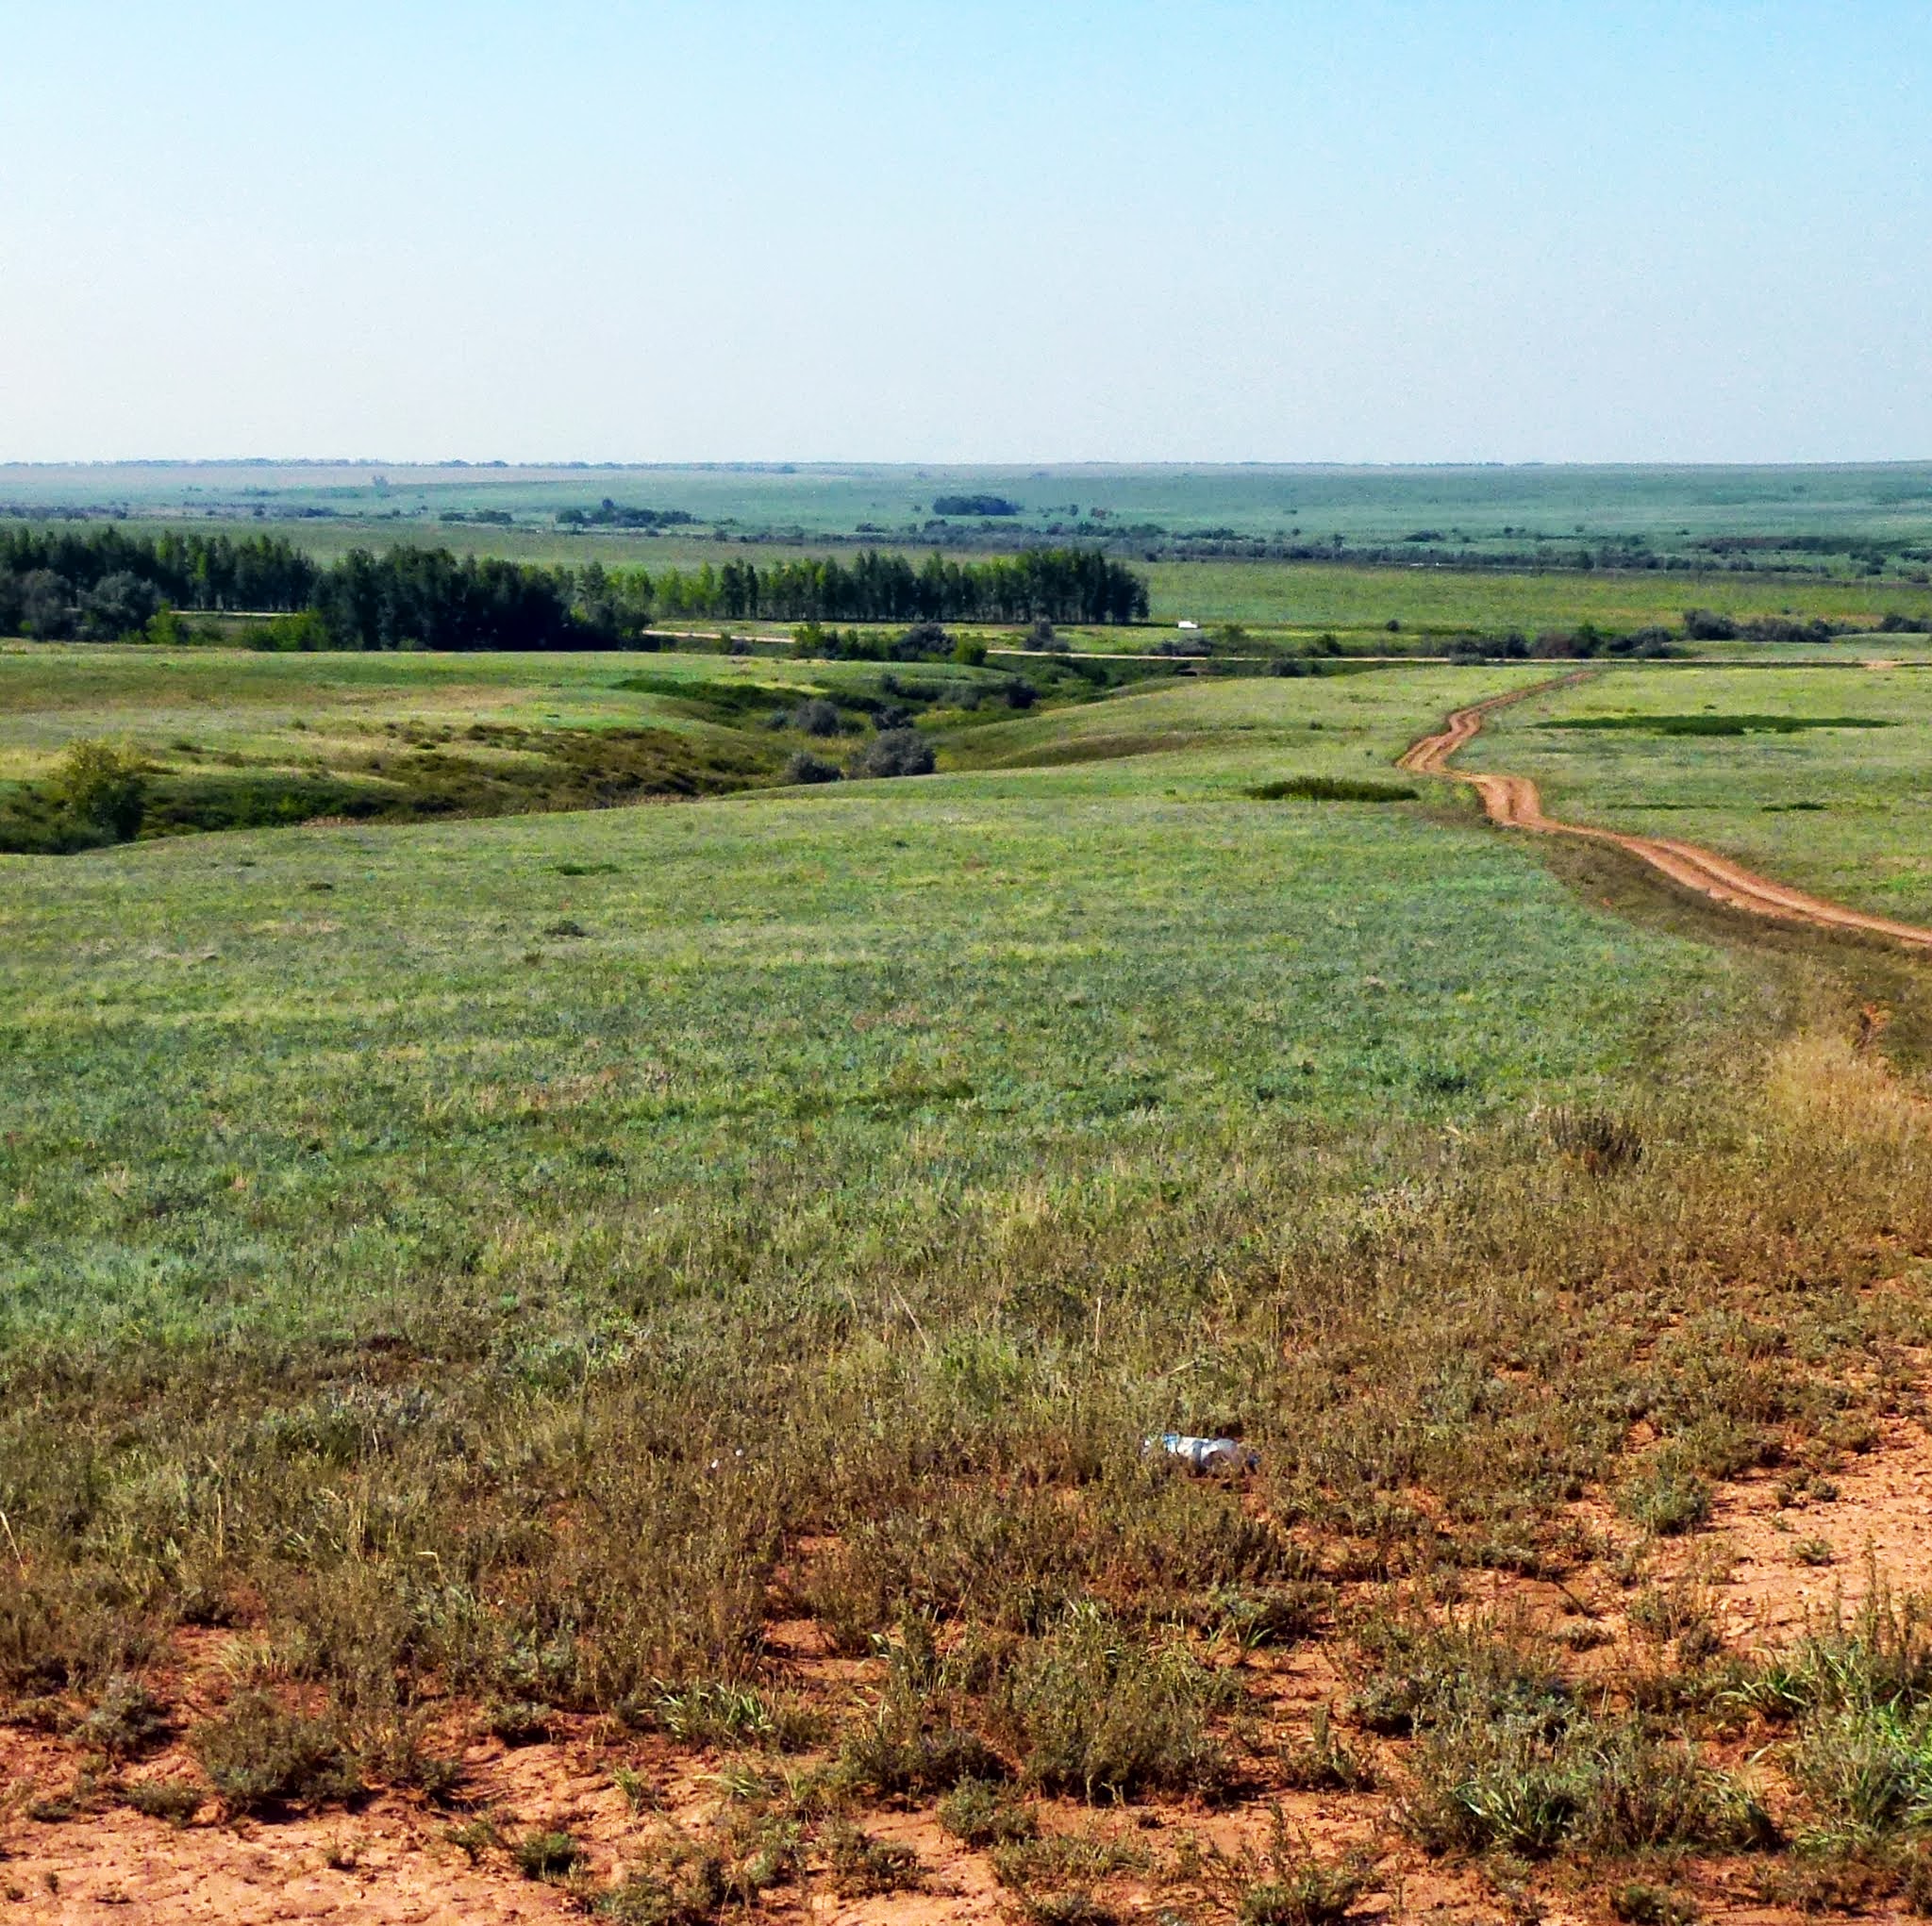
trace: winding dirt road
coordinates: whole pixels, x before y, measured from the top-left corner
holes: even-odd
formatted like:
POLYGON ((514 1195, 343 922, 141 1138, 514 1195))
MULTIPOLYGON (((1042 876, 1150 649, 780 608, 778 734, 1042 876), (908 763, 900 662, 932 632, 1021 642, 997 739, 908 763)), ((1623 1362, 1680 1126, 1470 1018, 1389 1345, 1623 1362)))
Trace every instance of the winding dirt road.
POLYGON ((1453 757, 1479 733, 1486 714, 1538 693, 1586 678, 1580 673, 1502 694, 1451 713, 1441 732, 1420 739, 1400 759, 1398 766, 1413 773, 1448 777, 1476 789, 1490 818, 1499 825, 1540 833, 1564 835, 1615 846, 1632 854, 1680 885, 1730 906, 1758 916, 1879 935, 1918 949, 1932 951, 1932 930, 1899 922, 1822 900, 1757 875, 1723 856, 1685 841, 1631 835, 1552 818, 1544 813, 1536 783, 1523 775, 1466 772, 1451 767, 1453 757))

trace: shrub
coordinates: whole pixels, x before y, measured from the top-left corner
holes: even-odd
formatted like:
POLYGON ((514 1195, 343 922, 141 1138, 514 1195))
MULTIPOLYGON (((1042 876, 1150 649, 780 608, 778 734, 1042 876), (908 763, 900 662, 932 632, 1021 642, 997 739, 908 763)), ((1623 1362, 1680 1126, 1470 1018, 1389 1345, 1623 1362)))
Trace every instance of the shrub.
POLYGON ((1678 1536, 1707 1521, 1710 1511, 1711 1488, 1707 1481, 1667 1452, 1660 1453, 1627 1477, 1618 1494, 1618 1506, 1636 1523, 1659 1536, 1678 1536))
POLYGON ((929 774, 935 768, 935 753, 926 739, 914 729, 889 730, 874 737, 855 764, 853 773, 863 779, 929 774))
POLYGON ((1633 1881, 1613 1888, 1608 1897, 1613 1917, 1630 1926, 1691 1926, 1698 1917, 1695 1903, 1680 1893, 1642 1881, 1633 1881))
POLYGON ((1793 1756, 1794 1776, 1822 1810, 1827 1823, 1821 1830, 1822 1840, 1866 1840, 1894 1831, 1924 1832, 1932 1822, 1932 1709, 1868 1704, 1833 1711, 1807 1719, 1793 1756))
POLYGON ((1004 1684, 1005 1707, 1023 1738, 1026 1777, 1044 1789, 1087 1797, 1130 1797, 1152 1790, 1211 1793, 1224 1787, 1231 1776, 1228 1759, 1206 1730, 1207 1713, 1228 1696, 1229 1686, 1177 1646, 1153 1647, 1097 1606, 1077 1606, 1055 1632, 1027 1648, 1004 1684))
POLYGON ((841 772, 836 765, 807 751, 798 751, 791 756, 783 770, 783 780, 789 785, 814 785, 840 781, 841 772))
POLYGON ((1595 1854, 1624 1855, 1665 1849, 1707 1847, 1739 1850, 1775 1844, 1775 1831, 1764 1810, 1733 1779, 1703 1764, 1690 1746, 1652 1739, 1635 1720, 1602 1722, 1578 1715, 1552 1732, 1507 1718, 1486 1718, 1472 1708, 1429 1734, 1415 1765, 1415 1786, 1398 1809, 1398 1818, 1427 1851, 1507 1851, 1530 1858, 1545 1857, 1566 1844, 1595 1854))
POLYGON ((840 711, 832 702, 823 697, 814 697, 802 703, 791 712, 790 722, 792 727, 809 736, 820 739, 833 738, 840 734, 842 726, 840 711))
POLYGON ((921 1883, 921 1868, 916 1852, 907 1845, 880 1840, 853 1823, 841 1821, 828 1828, 824 1843, 835 1884, 841 1897, 861 1898, 914 1888, 921 1883))
POLYGON ((150 1781, 125 1786, 122 1796, 128 1806, 147 1817, 159 1818, 172 1825, 182 1826, 190 1822, 204 1801, 204 1795, 198 1787, 176 1781, 150 1781))
POLYGON ((288 1711, 264 1693, 253 1690, 238 1696, 222 1717, 198 1725, 192 1735, 193 1749, 213 1787, 234 1812, 259 1813, 286 1804, 311 1805, 352 1798, 362 1789, 359 1772, 334 1722, 288 1711))
POLYGON ((1351 1713, 1373 1732, 1400 1736, 1474 1717, 1486 1723, 1503 1721, 1538 1733, 1556 1731, 1569 1717, 1570 1692, 1546 1652, 1498 1634, 1491 1626, 1435 1626, 1405 1619, 1370 1619, 1357 1637, 1368 1665, 1350 1704, 1351 1713))
POLYGON ((486 1729, 505 1745, 512 1748, 541 1743, 548 1740, 553 1711, 548 1704, 528 1701, 499 1702, 489 1709, 485 1721, 486 1729))
POLYGON ((926 621, 915 623, 904 632, 891 646, 891 654, 895 660, 904 661, 946 659, 952 653, 954 644, 951 634, 938 622, 926 621))
POLYGON ((528 1879, 549 1881, 561 1879, 581 1864, 585 1856, 582 1849, 569 1833, 555 1829, 525 1834, 512 1849, 512 1855, 521 1872, 528 1879))
POLYGON ((1220 1629, 1244 1652, 1291 1645, 1314 1634, 1334 1606, 1333 1588, 1315 1582, 1250 1590, 1235 1587, 1219 1587, 1209 1601, 1219 1620, 1220 1629))
POLYGON ((824 1740, 827 1722, 823 1715, 796 1700, 772 1699, 750 1687, 703 1681, 678 1690, 661 1692, 655 1707, 656 1722, 680 1743, 727 1746, 752 1743, 786 1751, 801 1751, 824 1740))
POLYGON ((1428 1852, 1505 1851, 1532 1858, 1546 1856, 1559 1845, 1584 1808, 1590 1787, 1575 1760, 1541 1752, 1531 1736, 1510 1727, 1473 1725, 1430 1740, 1416 1765, 1416 1788, 1398 1807, 1398 1819, 1428 1852))
POLYGON ((1767 1814, 1736 1780, 1704 1764, 1690 1744, 1654 1739, 1634 1723, 1623 1723, 1604 1734, 1587 1727, 1580 1735, 1586 1753, 1587 1801, 1573 1838, 1584 1851, 1608 1854, 1627 1854, 1697 1846, 1740 1850, 1775 1845, 1776 1833, 1767 1814))
POLYGON ((115 1760, 137 1757, 159 1744, 170 1732, 170 1721, 161 1703, 138 1678, 125 1673, 111 1675, 95 1707, 75 1727, 74 1737, 115 1760))
POLYGON ((1874 1578, 1870 1594, 1848 1623, 1840 1619, 1808 1635, 1786 1655, 1766 1663, 1740 1694, 1751 1706, 1772 1718, 1842 1709, 1860 1710, 1877 1707, 1909 1708, 1932 1697, 1932 1630, 1924 1606, 1915 1598, 1899 1604, 1874 1578))
POLYGON ((940 1801, 937 1814, 941 1824, 949 1834, 970 1847, 981 1849, 1028 1840, 1039 1836, 1038 1819, 1030 1807, 1013 1798, 999 1785, 975 1778, 962 1781, 940 1801))
POLYGON ((1297 799, 1318 801, 1387 802, 1415 800, 1419 792, 1414 787, 1387 781, 1313 776, 1293 776, 1253 787, 1245 794, 1256 800, 1297 799))
POLYGON ((848 1737, 841 1752, 837 1774, 842 1783, 884 1797, 948 1791, 969 1783, 985 1784, 1008 1779, 1011 1773, 1005 1760, 977 1734, 948 1726, 931 1732, 895 1733, 893 1711, 890 1706, 877 1721, 848 1737))
POLYGON ((1357 1902, 1373 1885, 1377 1861, 1363 1851, 1353 1851, 1332 1863, 1320 1860, 1302 1838, 1291 1832, 1278 1806, 1271 1808, 1269 1839, 1260 1852, 1246 1847, 1231 1859, 1210 1849, 1204 1870, 1206 1882, 1242 1926, 1336 1926, 1352 1916, 1357 1902))
POLYGON ((118 571, 103 576, 80 600, 84 632, 89 639, 110 640, 140 637, 146 624, 160 611, 161 596, 150 582, 129 571, 118 571))
POLYGON ((1087 1891, 1074 1889, 1030 1898, 1025 1901, 1025 1917, 1036 1926, 1119 1926, 1119 1914, 1087 1891))
POLYGON ((257 652, 278 653, 309 653, 326 650, 332 646, 332 639, 326 622, 313 610, 279 616, 249 623, 245 633, 246 645, 257 652))
POLYGON ((100 841, 128 841, 139 832, 145 809, 147 793, 143 762, 134 752, 102 739, 80 739, 71 743, 46 786, 50 800, 79 832, 100 841))
POLYGON ((1253 1885, 1241 1896, 1238 1915, 1241 1926, 1336 1926, 1350 1917, 1369 1883, 1370 1872, 1357 1862, 1348 1861, 1327 1866, 1311 1858, 1253 1885))
POLYGON ((1283 1748, 1279 1766, 1283 1782, 1291 1790, 1363 1792, 1374 1789, 1375 1776, 1373 1765, 1334 1733, 1327 1707, 1322 1706, 1313 1715, 1309 1738, 1299 1746, 1283 1748))

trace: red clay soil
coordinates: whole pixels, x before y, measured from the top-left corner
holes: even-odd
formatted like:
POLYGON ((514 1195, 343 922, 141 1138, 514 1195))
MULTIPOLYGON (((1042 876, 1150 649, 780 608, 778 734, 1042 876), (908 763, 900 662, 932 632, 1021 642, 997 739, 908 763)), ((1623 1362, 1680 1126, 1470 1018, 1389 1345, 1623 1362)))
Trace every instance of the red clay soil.
POLYGON ((1878 935, 1915 948, 1932 950, 1932 930, 1898 922, 1817 898, 1756 874, 1720 855, 1681 840, 1637 836, 1555 819, 1544 813, 1536 784, 1527 776, 1461 771, 1451 766, 1453 757, 1477 735, 1487 713, 1582 677, 1572 676, 1501 694, 1450 714, 1441 731, 1420 739, 1401 757, 1399 766, 1413 773, 1444 776, 1470 785, 1479 792, 1489 818, 1499 825, 1539 833, 1565 835, 1618 847, 1635 855, 1678 884, 1723 904, 1753 915, 1878 935))

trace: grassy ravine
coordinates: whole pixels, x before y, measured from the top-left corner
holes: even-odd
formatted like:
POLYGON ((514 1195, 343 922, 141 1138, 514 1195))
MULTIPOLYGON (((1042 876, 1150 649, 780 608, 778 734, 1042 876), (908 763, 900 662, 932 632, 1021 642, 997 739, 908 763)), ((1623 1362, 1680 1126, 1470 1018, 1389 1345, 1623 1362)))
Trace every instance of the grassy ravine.
POLYGON ((882 666, 667 653, 275 656, 223 649, 84 645, 0 648, 0 852, 49 853, 46 789, 75 741, 105 739, 140 760, 146 790, 142 837, 340 819, 385 822, 602 807, 776 786, 800 751, 836 768, 850 767, 881 730, 914 725, 966 761, 985 730, 1030 708, 1092 703, 1125 683, 1172 679, 1171 665, 1077 664, 1044 656, 982 669, 945 663, 882 666))
POLYGON ((582 815, 228 834, 0 868, 0 1689, 8 1718, 73 1736, 75 1813, 157 1794, 122 1766, 182 1721, 175 1633, 212 1626, 230 1641, 225 1703, 194 1730, 185 1780, 216 1810, 267 1813, 395 1784, 460 1806, 467 1739, 599 1714, 608 1738, 756 1755, 722 1813, 605 1891, 540 1815, 456 1815, 453 1837, 627 1919, 699 1919, 788 1891, 803 1868, 864 1892, 910 1875, 854 1821, 883 1801, 930 1806, 1045 1918, 1081 1918, 1080 1896, 1247 1921, 1336 1918, 1378 1875, 1280 1840, 1248 1860, 1152 1840, 1136 1860, 1036 1836, 1040 1797, 1189 1803, 1346 1797, 1391 1853, 1470 1865, 1496 1896, 1570 1881, 1587 1890, 1914 1891, 1932 1669, 1920 1627, 1875 1621, 1774 1672, 1725 1654, 1688 1595, 1645 1588, 1654 1534, 1695 1529, 1715 1480, 1778 1456, 1814 1497, 1877 1413, 1917 1407, 1908 1346, 1932 1336, 1932 1127, 1853 1032, 1866 968, 1858 951, 1764 954, 1635 926, 1574 892, 1442 785, 1416 803, 1251 798, 1266 783, 1368 780, 1445 709, 1536 670, 1173 686, 987 725, 971 769, 937 777, 582 815), (1609 1656, 1455 1603, 1491 1570, 1618 1585, 1643 1638, 1609 1656), (1319 1728, 1293 1723, 1265 1691, 1269 1652, 1319 1638, 1348 1684, 1319 1728), (1240 1487, 1172 1475, 1141 1440, 1165 1428, 1241 1431, 1261 1469, 1240 1487), (817 1689, 767 1650, 776 1622, 806 1617, 842 1652, 881 1652, 859 1688, 817 1689), (1574 1508, 1586 1493, 1616 1507, 1615 1556, 1574 1508))

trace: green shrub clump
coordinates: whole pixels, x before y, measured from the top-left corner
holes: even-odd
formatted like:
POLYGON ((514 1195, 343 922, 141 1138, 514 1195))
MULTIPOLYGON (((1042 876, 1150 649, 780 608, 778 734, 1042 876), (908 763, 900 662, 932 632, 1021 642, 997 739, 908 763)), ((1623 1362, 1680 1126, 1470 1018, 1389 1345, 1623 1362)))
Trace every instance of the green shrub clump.
POLYGON ((1292 799, 1315 801, 1363 802, 1380 803, 1415 800, 1419 792, 1411 786, 1381 780, 1303 775, 1280 779, 1250 788, 1245 793, 1253 799, 1265 801, 1292 799))
POLYGON ((289 1711, 263 1692, 252 1691, 240 1695, 222 1716, 199 1725, 192 1736, 195 1753, 213 1788, 235 1813, 256 1814, 292 1804, 311 1806, 351 1799, 363 1788, 359 1768, 334 1721, 289 1711))

